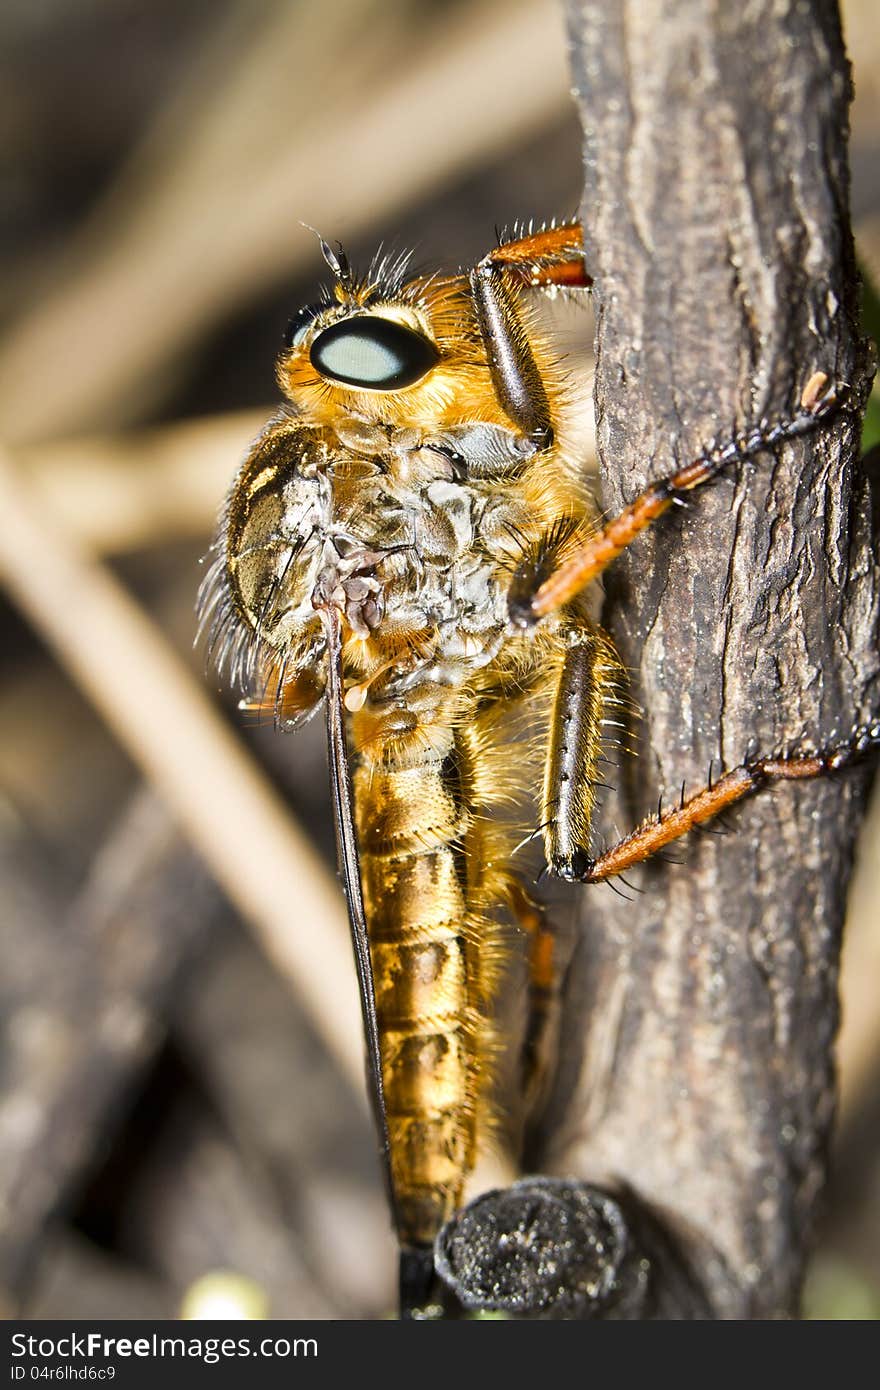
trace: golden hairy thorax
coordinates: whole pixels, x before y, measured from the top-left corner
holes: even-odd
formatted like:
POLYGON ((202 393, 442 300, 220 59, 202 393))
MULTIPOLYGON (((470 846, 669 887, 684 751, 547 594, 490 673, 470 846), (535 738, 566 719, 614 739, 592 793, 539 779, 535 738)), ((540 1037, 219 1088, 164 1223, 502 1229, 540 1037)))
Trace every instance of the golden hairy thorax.
MULTIPOLYGON (((361 288, 363 305, 430 337, 439 351, 435 369, 405 390, 366 391, 325 379, 297 344, 279 362, 278 379, 296 410, 275 420, 253 447, 231 492, 207 589, 215 640, 234 677, 287 726, 314 709, 325 689, 327 651, 321 605, 334 605, 342 620, 342 661, 363 895, 374 977, 392 1179, 399 1235, 404 1245, 426 1245, 458 1204, 486 1116, 486 1096, 493 1052, 492 994, 505 939, 502 917, 516 894, 510 863, 523 824, 500 808, 526 804, 544 749, 511 745, 511 706, 526 701, 535 727, 547 727, 566 646, 566 618, 556 616, 528 637, 510 634, 508 594, 517 566, 553 529, 582 535, 588 507, 561 439, 541 452, 514 429, 497 399, 469 297, 461 280, 412 281, 378 297, 371 286, 361 288)), ((553 412, 561 416, 562 377, 531 324, 530 341, 553 412)), ((324 306, 322 325, 352 310, 339 299, 324 306)))

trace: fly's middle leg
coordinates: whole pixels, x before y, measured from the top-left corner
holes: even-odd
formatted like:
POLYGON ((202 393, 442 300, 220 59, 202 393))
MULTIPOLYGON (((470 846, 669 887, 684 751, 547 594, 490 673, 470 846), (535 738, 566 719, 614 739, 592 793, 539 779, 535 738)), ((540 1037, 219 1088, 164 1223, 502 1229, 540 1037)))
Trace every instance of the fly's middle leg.
POLYGON ((763 422, 720 445, 711 445, 702 455, 653 483, 617 516, 610 519, 599 529, 580 537, 561 536, 554 546, 541 543, 535 549, 535 556, 526 556, 510 587, 508 603, 512 625, 525 631, 566 606, 646 529, 673 505, 682 502, 687 494, 714 479, 724 468, 810 432, 838 404, 838 395, 825 374, 817 371, 804 388, 797 410, 789 418, 773 423, 763 422))

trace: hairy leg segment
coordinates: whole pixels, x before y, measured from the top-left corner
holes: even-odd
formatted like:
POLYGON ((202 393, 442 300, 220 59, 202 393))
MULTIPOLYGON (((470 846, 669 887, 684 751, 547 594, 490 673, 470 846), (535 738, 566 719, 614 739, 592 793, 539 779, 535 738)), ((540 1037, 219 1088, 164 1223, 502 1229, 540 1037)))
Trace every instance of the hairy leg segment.
POLYGON ((815 751, 751 759, 722 775, 715 783, 711 782, 670 810, 649 819, 596 858, 590 859, 585 850, 579 849, 567 860, 551 866, 564 878, 591 884, 606 880, 649 858, 672 842, 739 801, 776 781, 810 779, 842 769, 873 749, 880 748, 880 724, 880 720, 855 728, 847 738, 830 746, 815 751))
POLYGON ((531 233, 515 241, 503 243, 488 253, 469 274, 470 289, 480 331, 485 344, 496 397, 526 443, 538 450, 550 448, 555 437, 546 391, 518 313, 515 285, 523 283, 548 289, 555 287, 588 288, 591 282, 584 269, 580 224, 568 224, 531 233))

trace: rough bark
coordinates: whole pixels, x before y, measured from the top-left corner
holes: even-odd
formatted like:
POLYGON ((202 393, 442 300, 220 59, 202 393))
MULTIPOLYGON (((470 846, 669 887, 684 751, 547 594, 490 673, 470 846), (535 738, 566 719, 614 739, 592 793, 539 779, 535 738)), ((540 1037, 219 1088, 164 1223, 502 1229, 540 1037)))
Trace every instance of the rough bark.
MULTIPOLYGON (((706 444, 762 419, 786 417, 815 370, 850 386, 850 407, 809 437, 732 470, 637 541, 607 575, 604 620, 616 640, 644 717, 633 732, 641 757, 621 762, 622 794, 606 811, 625 830, 666 798, 704 783, 711 760, 737 765, 747 752, 833 742, 880 709, 878 583, 868 485, 856 465, 860 407, 870 369, 858 329, 846 148, 849 78, 836 3, 757 0, 572 0, 568 7, 574 76, 585 133, 585 238, 597 312, 596 403, 604 505, 611 511, 706 444)), ((645 866, 634 880, 645 891, 626 903, 602 887, 584 894, 582 941, 569 987, 569 1019, 580 1038, 563 1071, 566 1117, 548 1159, 548 1169, 630 1193, 651 1210, 696 1275, 713 1317, 795 1316, 834 1109, 833 1049, 839 945, 853 848, 865 797, 867 768, 818 782, 775 786, 731 813, 727 837, 693 836, 675 854, 681 863, 645 866)), ((699 1315, 685 1297, 677 1315, 699 1315)))

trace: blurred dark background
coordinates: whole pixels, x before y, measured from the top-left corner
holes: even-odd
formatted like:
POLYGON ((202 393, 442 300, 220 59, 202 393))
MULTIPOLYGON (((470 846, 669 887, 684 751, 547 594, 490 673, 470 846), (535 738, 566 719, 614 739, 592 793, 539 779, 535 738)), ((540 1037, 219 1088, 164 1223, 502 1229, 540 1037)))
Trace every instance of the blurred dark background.
MULTIPOLYGON (((8 0, 0 12, 1 279, 0 283, 1 571, 12 601, 0 609, 4 658, 0 693, 0 1002, 0 1294, 7 1316, 83 1318, 195 1315, 385 1316, 393 1306, 393 1252, 363 1099, 342 906, 329 869, 332 833, 319 723, 288 740, 243 722, 192 649, 195 595, 216 512, 245 446, 277 403, 272 368, 288 316, 313 296, 321 267, 310 223, 365 263, 379 242, 416 247, 416 261, 451 268, 475 259, 513 219, 573 214, 579 203, 581 133, 568 95, 563 10, 547 0, 80 0, 8 0), (332 921, 303 920, 305 884, 337 906, 332 921)), ((807 1303, 816 1316, 871 1317, 880 1314, 880 1031, 874 984, 880 968, 880 816, 873 814, 854 896, 844 991, 842 1123, 834 1178, 807 1303)), ((880 30, 871 0, 848 0, 843 10, 858 87, 853 119, 854 214, 861 254, 880 271, 880 30)), ((589 406, 589 318, 580 314, 562 325, 589 406)))

